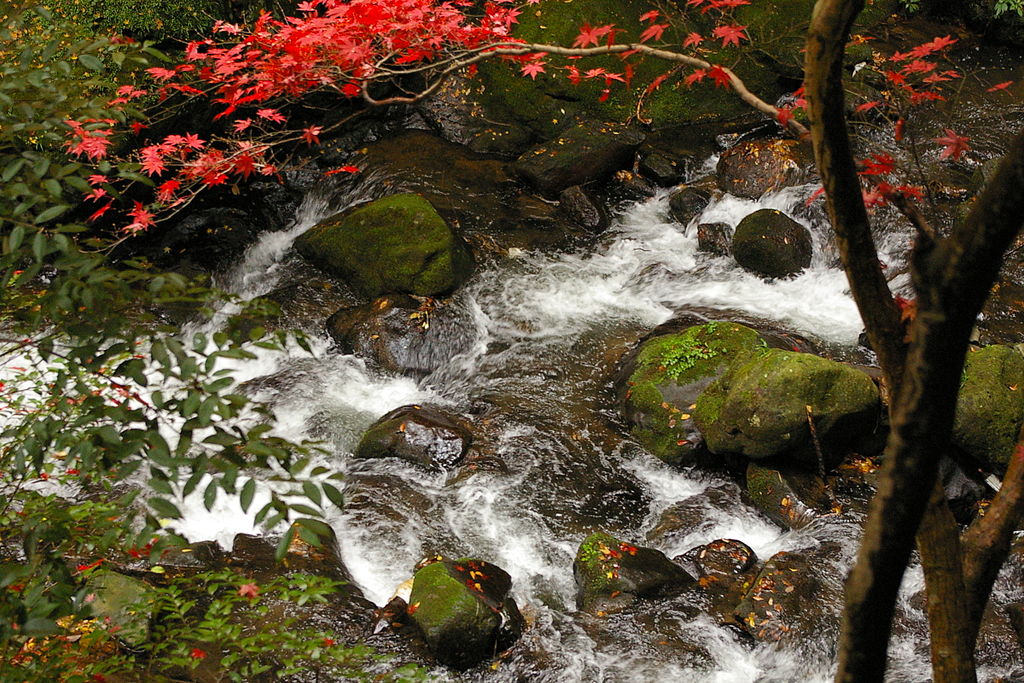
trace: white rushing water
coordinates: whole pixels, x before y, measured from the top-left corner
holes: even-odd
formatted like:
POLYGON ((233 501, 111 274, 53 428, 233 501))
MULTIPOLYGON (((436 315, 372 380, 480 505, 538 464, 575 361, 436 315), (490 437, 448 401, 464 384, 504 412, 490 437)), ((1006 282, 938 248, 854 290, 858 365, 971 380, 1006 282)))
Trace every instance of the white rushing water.
MULTIPOLYGON (((582 472, 637 491, 642 509, 611 522, 632 539, 642 541, 666 508, 682 500, 699 499, 709 487, 726 483, 698 472, 672 469, 634 447, 606 447, 599 423, 573 424, 573 411, 585 393, 599 394, 602 379, 580 349, 600 349, 617 329, 648 330, 693 306, 761 319, 835 345, 853 345, 862 326, 821 225, 799 217, 809 188, 792 188, 755 202, 726 196, 714 200, 689 227, 670 221, 666 195, 630 207, 594 248, 574 253, 525 253, 486 267, 458 295, 477 327, 472 349, 422 381, 379 373, 361 360, 333 352, 325 335, 313 336, 313 356, 298 349, 264 353, 233 368, 241 382, 250 380, 277 415, 276 434, 291 439, 320 439, 329 452, 322 462, 347 473, 356 489, 388 482, 378 497, 355 495, 358 503, 329 517, 342 542, 342 557, 361 590, 382 605, 425 553, 470 554, 498 564, 513 576, 514 594, 533 624, 526 637, 530 649, 550 656, 549 670, 534 681, 596 681, 696 680, 722 683, 829 679, 832 646, 822 641, 801 654, 767 646, 747 647, 706 617, 680 621, 678 629, 703 647, 712 661, 699 667, 597 638, 573 618, 575 589, 571 566, 579 541, 598 523, 588 504, 615 517, 618 508, 600 501, 578 502, 591 492, 572 487, 582 472), (397 462, 356 462, 349 457, 362 432, 383 413, 405 404, 437 402, 464 412, 482 405, 497 411, 500 427, 493 430, 494 451, 509 464, 510 473, 482 473, 454 482, 397 462), (810 268, 793 279, 768 281, 743 271, 730 260, 697 251, 696 222, 723 222, 732 227, 757 208, 777 208, 798 217, 812 232, 816 252, 810 268), (519 420, 514 409, 501 413, 502 400, 529 408, 532 418, 519 420)), ((670 557, 717 538, 743 539, 763 560, 781 550, 805 548, 831 536, 815 528, 785 533, 749 509, 719 510, 709 506, 702 523, 661 549, 670 557)), ((288 278, 287 259, 292 241, 326 212, 326 203, 309 200, 294 228, 265 236, 224 280, 242 299, 265 294, 288 278)), ((228 546, 235 532, 255 532, 251 517, 227 500, 207 512, 199 495, 184 501, 185 519, 177 528, 192 540, 215 539, 228 546)), ((915 643, 908 642, 912 672, 926 665, 915 643)), ((488 680, 518 680, 515 671, 496 670, 488 680)))

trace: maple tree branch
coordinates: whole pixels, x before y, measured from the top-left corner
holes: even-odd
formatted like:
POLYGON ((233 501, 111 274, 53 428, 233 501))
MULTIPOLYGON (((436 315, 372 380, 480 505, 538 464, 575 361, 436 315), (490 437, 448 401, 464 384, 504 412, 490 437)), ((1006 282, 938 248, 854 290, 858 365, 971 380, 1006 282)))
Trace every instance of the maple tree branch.
MULTIPOLYGON (((708 61, 685 54, 653 47, 642 43, 630 43, 581 48, 535 43, 508 42, 489 45, 452 57, 427 88, 417 94, 406 97, 401 96, 379 99, 373 98, 368 91, 368 81, 395 77, 432 70, 427 66, 396 70, 382 70, 364 82, 362 92, 364 101, 375 106, 393 104, 413 104, 434 93, 444 80, 454 72, 482 61, 496 57, 519 57, 535 54, 581 57, 637 53, 696 68, 710 70, 716 66, 708 61)), ((778 108, 766 102, 749 90, 743 80, 727 67, 716 65, 728 78, 730 85, 740 99, 752 108, 777 119, 780 112, 778 108)), ((798 137, 805 137, 810 132, 799 122, 790 118, 785 126, 798 137)))
POLYGON ((923 244, 933 244, 937 241, 939 236, 937 232, 920 210, 916 204, 909 200, 907 196, 901 192, 895 192, 887 197, 908 220, 916 230, 923 244))

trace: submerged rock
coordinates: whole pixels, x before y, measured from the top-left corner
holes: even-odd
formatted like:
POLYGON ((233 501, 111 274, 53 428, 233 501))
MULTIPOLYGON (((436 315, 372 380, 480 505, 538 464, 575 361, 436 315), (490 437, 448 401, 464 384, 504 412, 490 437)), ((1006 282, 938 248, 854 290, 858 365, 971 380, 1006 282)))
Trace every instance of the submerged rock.
POLYGON ((953 428, 953 442, 985 466, 1000 473, 1005 472, 1024 419, 1024 356, 1009 346, 993 345, 967 354, 963 379, 957 404, 953 428))
POLYGON ((698 398, 693 416, 711 452, 741 454, 752 459, 760 459, 783 454, 814 469, 819 467, 808 421, 812 418, 827 466, 833 466, 862 439, 875 430, 880 408, 879 392, 873 381, 865 374, 850 366, 810 354, 768 349, 749 360, 734 364, 729 371, 709 386, 698 398))
POLYGON ((369 296, 385 293, 403 293, 432 296, 451 291, 467 279, 472 269, 472 258, 464 243, 459 239, 427 200, 417 194, 399 194, 380 199, 321 221, 295 241, 295 247, 302 255, 331 273, 346 279, 354 288, 369 296))
POLYGON ((797 274, 810 265, 812 254, 812 245, 810 233, 806 228, 776 209, 761 209, 743 218, 736 228, 731 241, 730 249, 737 263, 746 269, 764 276, 776 278, 797 274))
POLYGON ((776 140, 753 140, 741 142, 723 153, 720 158, 716 170, 719 187, 726 192, 744 198, 757 199, 767 192, 803 183, 808 179, 807 169, 811 167, 811 161, 802 151, 800 141, 780 139, 776 140))
POLYGON ((469 425, 459 418, 435 407, 415 405, 401 407, 391 411, 378 420, 363 436, 353 453, 355 458, 372 458, 395 457, 434 469, 452 469, 463 459, 472 441, 469 425))
POLYGON ((441 302, 429 299, 422 301, 406 295, 391 295, 379 298, 368 304, 343 308, 335 312, 327 321, 327 331, 338 344, 342 353, 350 353, 374 362, 386 371, 421 376, 429 374, 448 363, 455 356, 471 350, 475 337, 475 329, 469 313, 454 302, 441 302))
POLYGON ((439 662, 458 668, 469 668, 510 647, 523 631, 524 623, 514 599, 509 596, 511 577, 500 567, 478 559, 464 558, 456 560, 443 560, 429 564, 416 572, 408 602, 408 613, 420 629, 429 648, 439 662))
POLYGON ((573 568, 577 591, 576 599, 577 607, 588 612, 603 613, 623 608, 638 598, 650 598, 677 594, 693 584, 695 578, 659 551, 649 548, 634 546, 602 532, 595 532, 585 539, 578 549, 573 568))
POLYGON ((644 139, 644 135, 636 130, 612 124, 601 124, 587 123, 570 128, 554 139, 530 149, 515 162, 514 171, 544 195, 555 199, 563 189, 608 177, 618 170, 630 165, 637 149, 644 139))
POLYGON ((155 594, 152 588, 144 581, 111 571, 101 571, 90 576, 85 583, 84 590, 94 597, 89 604, 93 617, 100 621, 107 621, 117 629, 117 637, 126 644, 137 647, 143 645, 150 635, 150 622, 156 613, 155 594))
POLYGON ((756 331, 741 324, 728 322, 712 322, 688 328, 682 332, 654 337, 643 343, 632 362, 632 368, 624 387, 619 388, 624 415, 634 426, 632 434, 659 458, 670 463, 684 462, 701 441, 693 421, 693 409, 701 392, 728 369, 732 363, 763 347, 764 342, 756 331))

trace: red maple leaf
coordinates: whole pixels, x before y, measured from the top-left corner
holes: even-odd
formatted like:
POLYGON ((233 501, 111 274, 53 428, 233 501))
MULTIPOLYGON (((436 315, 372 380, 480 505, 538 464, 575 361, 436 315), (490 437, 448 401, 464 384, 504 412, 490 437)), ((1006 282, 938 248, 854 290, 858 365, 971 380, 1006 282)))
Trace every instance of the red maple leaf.
POLYGON ((525 76, 530 76, 534 81, 539 73, 545 73, 544 62, 535 61, 525 64, 521 69, 521 73, 525 76))
POLYGON ((871 109, 879 106, 882 104, 881 101, 869 101, 871 102, 866 102, 859 105, 854 109, 854 113, 860 113, 871 109))
POLYGON ((320 141, 318 136, 323 130, 321 126, 310 126, 310 127, 303 129, 302 138, 310 145, 319 144, 320 141))
POLYGON ((883 153, 875 153, 870 158, 860 161, 863 167, 859 174, 864 175, 885 175, 893 172, 895 168, 895 161, 890 155, 883 153))
POLYGON ((684 80, 685 85, 689 86, 704 79, 708 72, 704 69, 695 69, 694 72, 686 76, 684 80))
POLYGON ((1012 79, 1011 81, 1006 81, 993 86, 987 89, 987 92, 994 92, 1008 88, 1013 83, 1012 79))
POLYGON ((683 42, 683 47, 694 47, 699 46, 703 42, 704 38, 700 34, 695 32, 691 32, 686 38, 683 42))
POLYGON ((592 27, 586 22, 581 28, 581 32, 576 38, 573 43, 573 47, 586 47, 590 45, 599 45, 601 38, 609 34, 613 30, 613 25, 607 25, 596 27, 592 27))
POLYGON ((660 14, 658 10, 652 10, 640 15, 639 20, 642 22, 655 21, 660 14))
POLYGON ((741 39, 749 39, 744 32, 746 26, 732 25, 730 26, 719 26, 712 31, 714 36, 721 39, 723 48, 731 44, 738 46, 741 39))
POLYGON ((777 111, 776 117, 778 121, 783 128, 787 128, 790 122, 793 118, 793 107, 779 107, 777 111))
POLYGON ((942 145, 943 149, 940 155, 940 159, 948 159, 959 160, 963 153, 971 149, 967 143, 971 138, 958 135, 951 129, 946 128, 944 137, 935 138, 934 141, 942 145))
POLYGON ((715 65, 709 70, 708 74, 714 81, 716 87, 722 87, 728 89, 731 84, 731 79, 729 73, 724 68, 719 65, 715 65))
POLYGON ((639 38, 640 42, 646 42, 649 40, 661 40, 663 34, 666 28, 668 28, 668 24, 651 24, 648 28, 643 31, 639 38))

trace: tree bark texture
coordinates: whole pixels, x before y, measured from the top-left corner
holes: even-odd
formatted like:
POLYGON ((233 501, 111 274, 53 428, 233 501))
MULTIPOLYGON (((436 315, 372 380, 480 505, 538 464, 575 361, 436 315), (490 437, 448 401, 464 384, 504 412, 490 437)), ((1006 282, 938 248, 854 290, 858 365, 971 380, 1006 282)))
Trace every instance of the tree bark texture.
MULTIPOLYGON (((903 363, 902 329, 896 307, 878 263, 843 115, 842 58, 851 25, 864 4, 862 0, 819 0, 814 10, 808 39, 805 80, 816 160, 827 193, 829 213, 852 292, 894 396, 891 431, 877 493, 871 505, 858 558, 848 580, 837 678, 841 683, 864 683, 883 680, 894 605, 915 537, 937 477, 938 456, 948 444, 969 333, 998 272, 1005 251, 1019 231, 1024 212, 1024 137, 1019 137, 969 217, 947 239, 934 243, 923 240, 913 259, 914 283, 918 293, 918 314, 912 326, 910 349, 903 363)), ((965 647, 963 633, 937 645, 939 650, 973 648, 973 637, 965 647)))

